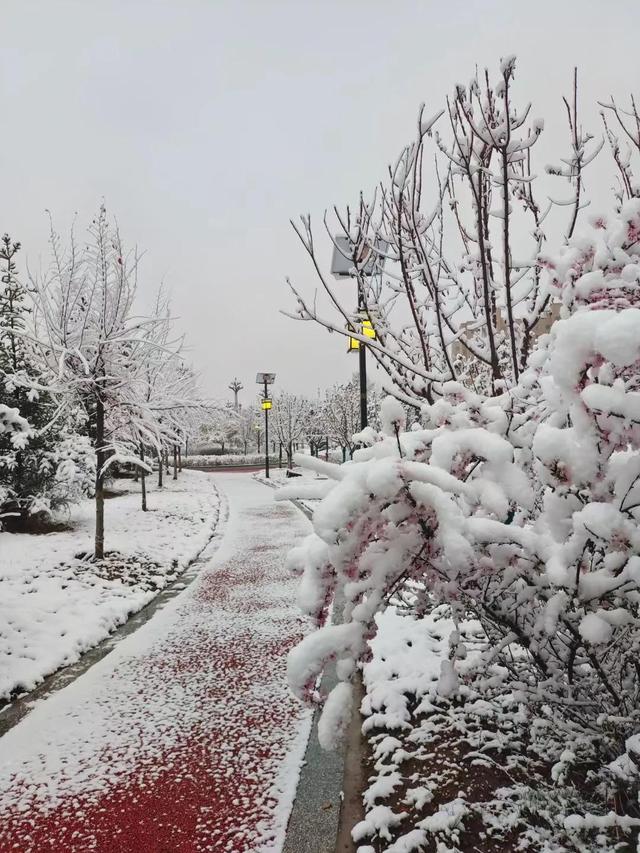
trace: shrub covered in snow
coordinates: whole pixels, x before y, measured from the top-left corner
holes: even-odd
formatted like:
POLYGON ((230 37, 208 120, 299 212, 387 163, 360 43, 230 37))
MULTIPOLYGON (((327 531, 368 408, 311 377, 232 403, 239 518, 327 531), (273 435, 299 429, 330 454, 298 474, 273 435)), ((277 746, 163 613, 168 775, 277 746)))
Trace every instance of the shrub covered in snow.
POLYGON ((6 436, 12 446, 17 449, 24 448, 28 442, 30 432, 31 428, 27 420, 21 416, 17 408, 12 408, 0 403, 0 435, 6 436))
POLYGON ((337 659, 341 682, 327 701, 328 722, 343 726, 346 689, 376 630, 376 616, 392 599, 419 619, 437 606, 447 606, 454 626, 435 690, 441 701, 455 702, 473 693, 489 703, 497 722, 528 727, 528 751, 550 765, 550 785, 570 784, 572 764, 586 769, 591 805, 581 796, 558 798, 554 820, 563 833, 592 837, 614 827, 626 831, 637 824, 640 775, 640 665, 640 201, 632 200, 609 223, 597 219, 586 234, 572 238, 558 257, 544 259, 549 288, 558 288, 563 304, 562 317, 539 342, 517 384, 498 396, 481 396, 456 381, 443 382, 437 400, 423 407, 423 428, 403 433, 403 408, 390 399, 382 406, 382 430, 344 466, 323 466, 334 482, 314 514, 314 533, 289 559, 302 576, 301 604, 322 626, 333 595, 338 589, 346 600, 344 625, 326 625, 302 641, 289 659, 289 678, 293 691, 303 699, 317 700, 316 679, 327 660, 337 659), (460 626, 472 616, 480 622, 484 634, 471 659, 460 626), (580 818, 561 811, 571 802, 584 812, 580 818))
POLYGON ((0 263, 2 267, 2 280, 0 284, 0 399, 4 401, 0 405, 0 519, 23 522, 29 515, 47 513, 51 510, 75 502, 91 491, 94 474, 94 467, 87 437, 79 434, 86 419, 77 407, 71 412, 61 412, 58 399, 46 390, 47 381, 42 375, 42 365, 28 333, 28 319, 31 313, 26 289, 18 278, 15 259, 20 247, 5 234, 0 242, 0 263))
POLYGON ((249 465, 252 466, 263 465, 265 458, 264 454, 218 454, 214 455, 204 454, 189 455, 183 459, 183 464, 189 467, 202 468, 249 465))

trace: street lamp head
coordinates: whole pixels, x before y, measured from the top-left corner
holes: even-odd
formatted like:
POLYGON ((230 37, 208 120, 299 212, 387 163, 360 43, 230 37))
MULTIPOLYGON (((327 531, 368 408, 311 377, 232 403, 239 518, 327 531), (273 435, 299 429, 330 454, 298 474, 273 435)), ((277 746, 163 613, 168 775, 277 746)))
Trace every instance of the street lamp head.
POLYGON ((256 380, 256 384, 267 384, 267 385, 275 383, 275 373, 257 373, 256 380))
MULTIPOLYGON (((375 340, 377 336, 375 329, 372 322, 369 318, 367 314, 363 312, 358 323, 351 326, 347 327, 347 331, 356 331, 365 337, 375 340)), ((357 351, 360 347, 360 340, 349 335, 349 341, 348 352, 357 351)))

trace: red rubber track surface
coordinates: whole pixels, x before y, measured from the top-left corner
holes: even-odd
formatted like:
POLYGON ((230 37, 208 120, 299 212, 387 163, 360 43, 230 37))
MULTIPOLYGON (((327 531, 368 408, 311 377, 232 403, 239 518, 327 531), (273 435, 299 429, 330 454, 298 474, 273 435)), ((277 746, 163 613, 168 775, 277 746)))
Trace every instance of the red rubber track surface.
POLYGON ((150 622, 152 636, 137 642, 139 631, 73 685, 42 704, 52 704, 51 716, 41 706, 0 741, 0 853, 80 852, 119 853, 248 853, 278 849, 307 732, 308 715, 287 692, 285 670, 286 653, 300 638, 304 627, 293 602, 295 584, 284 568, 285 551, 306 533, 306 522, 289 506, 273 504, 270 490, 234 474, 235 486, 225 478, 222 487, 231 493, 231 516, 223 547, 190 588, 150 622), (234 494, 242 499, 234 508, 234 494))

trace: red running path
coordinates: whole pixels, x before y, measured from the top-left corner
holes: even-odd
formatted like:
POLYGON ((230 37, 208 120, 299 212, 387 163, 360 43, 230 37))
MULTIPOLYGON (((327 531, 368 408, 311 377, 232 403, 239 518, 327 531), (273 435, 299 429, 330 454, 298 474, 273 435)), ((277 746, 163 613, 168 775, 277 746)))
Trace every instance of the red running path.
POLYGON ((272 491, 243 474, 216 475, 216 484, 228 497, 229 514, 220 548, 210 547, 203 557, 205 564, 195 581, 139 630, 122 641, 114 651, 68 687, 44 700, 20 723, 0 739, 0 853, 88 853, 205 853, 264 853, 280 849, 310 726, 310 715, 288 693, 285 677, 285 654, 307 628, 295 605, 295 583, 284 567, 285 552, 308 532, 308 521, 290 505, 274 503, 272 491))

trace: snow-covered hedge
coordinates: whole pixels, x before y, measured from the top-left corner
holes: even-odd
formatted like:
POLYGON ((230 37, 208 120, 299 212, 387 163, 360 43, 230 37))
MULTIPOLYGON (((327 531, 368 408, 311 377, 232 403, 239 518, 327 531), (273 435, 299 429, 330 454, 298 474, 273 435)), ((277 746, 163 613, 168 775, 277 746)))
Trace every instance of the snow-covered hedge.
MULTIPOLYGON (((321 466, 332 479, 314 516, 314 533, 289 556, 290 566, 301 574, 300 605, 322 625, 336 589, 345 597, 344 625, 326 625, 302 641, 289 657, 289 683, 298 697, 317 702, 316 679, 326 662, 336 658, 341 682, 325 704, 329 717, 320 727, 329 746, 333 729, 342 728, 349 699, 348 685, 376 630, 375 618, 392 597, 419 618, 437 605, 447 605, 455 627, 471 616, 480 620, 486 639, 472 666, 460 666, 468 651, 458 628, 451 633, 449 656, 443 660, 437 690, 441 699, 453 699, 471 689, 493 704, 496 715, 526 715, 530 750, 554 768, 549 784, 563 782, 573 765, 589 768, 589 787, 603 811, 597 815, 556 815, 558 829, 576 835, 628 829, 636 822, 640 771, 640 235, 640 201, 633 200, 609 223, 599 218, 584 236, 573 238, 559 257, 544 260, 550 287, 560 288, 564 314, 539 344, 517 386, 497 397, 481 397, 454 381, 443 384, 439 400, 423 408, 423 428, 405 432, 403 407, 390 397, 382 408, 382 431, 360 436, 370 443, 343 466, 321 466), (625 818, 608 815, 610 800, 625 818)), ((298 455, 296 462, 317 467, 318 461, 298 455)))
MULTIPOLYGON (((220 455, 190 455, 183 459, 183 464, 189 467, 217 467, 241 465, 254 466, 264 464, 265 459, 264 454, 222 454, 220 455)), ((270 456, 270 462, 277 464, 277 460, 270 456)))

